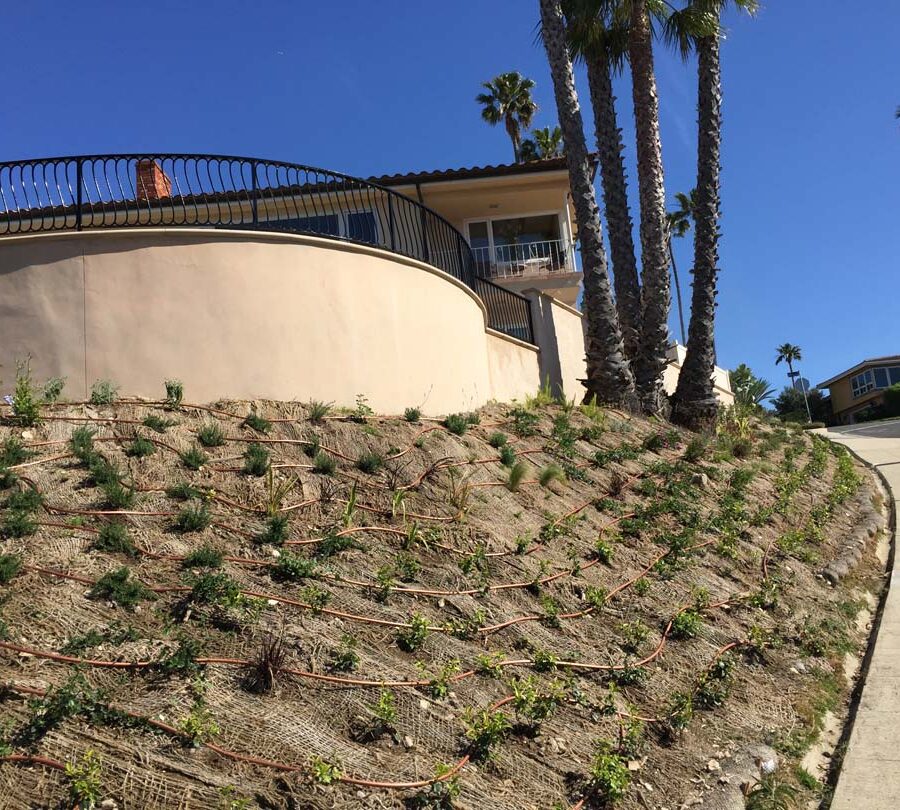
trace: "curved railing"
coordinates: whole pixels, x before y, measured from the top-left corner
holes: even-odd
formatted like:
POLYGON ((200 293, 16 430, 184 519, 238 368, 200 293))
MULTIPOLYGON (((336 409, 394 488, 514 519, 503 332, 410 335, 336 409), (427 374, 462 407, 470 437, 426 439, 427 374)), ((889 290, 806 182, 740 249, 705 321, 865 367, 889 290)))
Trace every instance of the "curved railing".
POLYGON ((374 246, 433 265, 468 285, 485 303, 491 328, 533 343, 529 300, 478 276, 471 248, 457 229, 431 209, 388 188, 358 178, 308 166, 243 157, 167 154, 133 154, 53 158, 0 163, 0 236, 64 230, 148 227, 212 227, 298 233, 374 246))

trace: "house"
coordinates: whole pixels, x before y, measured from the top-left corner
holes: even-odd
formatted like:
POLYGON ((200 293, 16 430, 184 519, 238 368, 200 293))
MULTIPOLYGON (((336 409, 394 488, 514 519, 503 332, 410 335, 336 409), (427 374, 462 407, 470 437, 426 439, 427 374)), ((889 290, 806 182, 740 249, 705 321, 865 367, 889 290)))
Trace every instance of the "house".
POLYGON ((884 404, 884 389, 892 385, 900 383, 900 355, 895 355, 867 359, 821 383, 816 387, 829 389, 830 393, 832 412, 837 423, 844 424, 856 422, 867 413, 875 410, 884 404))
MULTIPOLYGON (((556 393, 578 398, 585 373, 583 316, 577 308, 581 279, 565 159, 384 176, 366 180, 320 169, 275 161, 202 155, 107 155, 1 163, 0 175, 0 364, 9 369, 17 358, 31 356, 36 376, 68 376, 70 392, 87 392, 95 379, 110 378, 134 395, 156 396, 164 378, 181 378, 195 401, 231 397, 311 398, 349 404, 361 392, 382 412, 397 412, 412 405, 432 414, 474 408, 489 400, 522 398, 547 382, 556 393)), ((673 391, 680 359, 676 348, 665 384, 673 391)), ((716 391, 728 403, 727 373, 721 372, 716 391)))

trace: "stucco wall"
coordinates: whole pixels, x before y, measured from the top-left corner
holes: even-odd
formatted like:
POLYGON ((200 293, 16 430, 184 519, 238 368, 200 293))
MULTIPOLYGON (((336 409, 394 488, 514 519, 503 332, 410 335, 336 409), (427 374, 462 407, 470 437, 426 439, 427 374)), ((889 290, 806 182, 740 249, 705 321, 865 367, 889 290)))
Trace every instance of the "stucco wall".
POLYGON ((505 403, 515 399, 521 399, 527 394, 534 394, 540 386, 539 363, 539 349, 492 331, 487 334, 487 347, 489 374, 491 382, 492 398, 505 403))
MULTIPOLYGON (((226 396, 242 398, 320 399, 348 405, 362 392, 376 410, 395 413, 413 404, 432 414, 475 407, 492 398, 508 398, 517 384, 502 377, 503 362, 487 346, 501 339, 486 334, 483 306, 467 288, 428 266, 373 249, 305 237, 234 232, 153 229, 149 231, 90 232, 0 239, 0 360, 5 390, 10 390, 15 360, 30 355, 36 378, 66 375, 68 397, 84 396, 97 378, 111 378, 128 394, 159 397, 164 378, 181 378, 192 401, 207 401, 226 396), (490 361, 501 392, 493 389, 490 361)), ((515 395, 534 391, 532 384, 515 395)))
POLYGON ((542 385, 548 385, 555 396, 563 396, 570 400, 574 397, 577 402, 582 401, 585 391, 582 381, 586 375, 586 366, 583 317, 580 312, 547 295, 536 290, 526 290, 524 294, 531 301, 535 339, 541 349, 540 364, 540 379, 542 385))

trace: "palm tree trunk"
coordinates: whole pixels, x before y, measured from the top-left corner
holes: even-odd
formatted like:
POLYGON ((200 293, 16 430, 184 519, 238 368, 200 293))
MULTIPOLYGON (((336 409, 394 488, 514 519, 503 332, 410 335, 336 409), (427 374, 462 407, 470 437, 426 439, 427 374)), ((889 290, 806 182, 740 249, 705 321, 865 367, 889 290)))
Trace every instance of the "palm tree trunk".
POLYGON ((686 333, 684 320, 682 294, 681 293, 676 262, 674 255, 672 239, 670 234, 668 241, 668 250, 671 263, 674 285, 676 296, 681 338, 682 345, 686 345, 686 333))
POLYGON ((506 116, 505 121, 505 127, 511 140, 514 152, 514 162, 518 163, 520 159, 520 135, 518 127, 514 119, 510 116, 506 116))
POLYGON ((713 385, 715 361, 714 326, 717 288, 720 199, 721 86, 718 36, 702 37, 698 42, 698 156, 697 201, 694 215, 695 226, 692 304, 687 352, 674 397, 674 417, 677 422, 695 428, 706 426, 715 420, 719 408, 713 385))
POLYGON ((629 48, 636 135, 642 270, 642 331, 635 373, 638 394, 645 412, 665 415, 668 409, 662 381, 668 343, 668 317, 670 306, 670 293, 664 182, 659 129, 658 101, 654 70, 650 24, 645 0, 632 0, 629 48))
POLYGON ((633 362, 638 355, 641 326, 641 296, 633 234, 633 226, 629 207, 621 131, 618 127, 608 51, 600 47, 597 53, 586 60, 587 74, 595 126, 595 134, 600 164, 604 203, 613 272, 613 278, 618 316, 627 358, 633 362))
POLYGON ((551 72, 560 125, 562 132, 581 249, 584 278, 584 306, 587 326, 586 330, 587 390, 585 399, 595 398, 599 402, 632 410, 637 404, 632 373, 624 354, 623 342, 609 279, 598 209, 593 187, 583 126, 568 49, 560 0, 540 0, 543 40, 551 72))

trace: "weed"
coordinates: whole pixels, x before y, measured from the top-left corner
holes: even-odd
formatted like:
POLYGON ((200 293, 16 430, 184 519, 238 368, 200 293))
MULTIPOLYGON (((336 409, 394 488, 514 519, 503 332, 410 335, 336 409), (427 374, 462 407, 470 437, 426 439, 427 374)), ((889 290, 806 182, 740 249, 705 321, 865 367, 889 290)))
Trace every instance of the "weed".
POLYGON ((179 721, 178 728, 190 741, 194 747, 199 747, 206 741, 220 733, 220 729, 212 714, 206 706, 201 703, 197 703, 192 708, 190 713, 179 721))
POLYGON ((255 541, 259 544, 268 544, 276 546, 282 546, 289 536, 289 515, 274 515, 268 518, 266 522, 264 531, 256 536, 255 541))
POLYGON ((0 557, 0 584, 6 585, 18 574, 22 567, 22 560, 20 555, 16 554, 2 554, 0 557))
POLYGON ((43 384, 41 397, 43 404, 52 404, 59 401, 65 386, 67 377, 51 377, 43 384))
POLYGON ((16 363, 16 381, 11 403, 13 414, 19 424, 25 426, 34 426, 40 421, 40 402, 35 389, 30 368, 30 359, 16 363))
POLYGON ((251 410, 242 422, 242 427, 247 427, 259 433, 266 434, 271 430, 272 424, 270 421, 258 415, 255 411, 251 410))
POLYGON ((510 467, 514 465, 516 458, 515 450, 513 448, 510 444, 505 444, 500 448, 499 459, 503 466, 510 467))
POLYGON ((108 380, 103 379, 95 382, 91 388, 90 397, 91 404, 96 405, 109 405, 114 404, 118 397, 118 386, 108 380))
POLYGON ((489 760, 492 754, 492 749, 508 735, 510 728, 509 721, 501 711, 480 710, 476 712, 469 708, 464 713, 465 734, 469 742, 468 752, 473 761, 482 762, 489 760))
POLYGON ((542 487, 548 487, 552 482, 557 481, 564 483, 567 479, 565 473, 559 465, 554 463, 550 463, 541 470, 538 477, 539 482, 542 487))
POLYGON ((102 794, 101 771, 101 761, 99 755, 89 748, 79 759, 66 762, 65 767, 65 774, 68 785, 68 794, 72 806, 76 806, 82 810, 92 810, 100 799, 102 794))
POLYGON ((208 460, 208 456, 199 448, 194 446, 183 452, 180 457, 183 464, 190 470, 200 470, 208 460))
POLYGON ((166 395, 165 400, 165 408, 173 410, 178 409, 182 403, 184 395, 184 389, 183 384, 180 380, 174 379, 169 379, 164 382, 166 395))
POLYGON ((416 407, 407 407, 404 412, 404 418, 407 422, 412 423, 417 423, 420 421, 421 413, 420 409, 416 407))
POLYGON ((359 662, 359 656, 356 650, 357 643, 355 638, 348 634, 344 634, 341 638, 341 642, 339 647, 331 652, 329 659, 329 669, 334 672, 350 672, 356 670, 359 662))
POLYGON ((154 598, 153 593, 137 579, 132 578, 130 570, 124 566, 108 572, 98 580, 89 592, 89 597, 109 600, 131 611, 142 600, 154 598))
POLYGON ((424 644, 429 634, 429 628, 427 618, 416 612, 411 616, 407 627, 399 628, 396 633, 395 639, 398 646, 402 650, 410 653, 419 650, 424 644))
POLYGON ((101 525, 93 545, 94 549, 110 553, 121 553, 133 558, 138 556, 138 550, 129 536, 125 525, 120 522, 106 522, 101 525))
POLYGON ((356 466, 360 471, 370 475, 378 472, 384 464, 384 459, 383 455, 375 451, 366 451, 360 455, 356 462, 356 466))
POLYGON ((210 525, 212 518, 206 503, 195 503, 189 502, 177 513, 174 523, 174 529, 179 532, 184 533, 200 532, 210 525))
POLYGON ((509 471, 506 487, 510 492, 517 492, 529 469, 528 465, 523 461, 518 461, 513 465, 509 471))
POLYGON ((327 403, 315 400, 310 400, 307 404, 307 408, 309 421, 315 424, 323 424, 332 407, 332 403, 327 403))
POLYGON ((126 455, 130 457, 143 458, 152 455, 156 450, 154 443, 145 437, 140 436, 136 436, 130 444, 125 450, 126 455))
POLYGON ((183 568, 219 568, 223 565, 224 557, 222 552, 208 545, 204 545, 188 554, 181 563, 183 568))
POLYGON ((209 448, 222 446, 225 442, 225 433, 221 426, 215 422, 207 422, 200 427, 197 431, 197 438, 200 444, 204 447, 209 448))
POLYGON ((469 427, 469 421, 465 414, 455 413, 447 416, 442 423, 445 428, 451 433, 455 435, 463 435, 469 427))
POLYGON ((174 426, 176 422, 172 420, 162 418, 154 414, 150 414, 144 418, 142 424, 146 427, 153 430, 158 433, 164 433, 170 427, 174 426))
POLYGON ((341 776, 341 770, 337 764, 329 763, 318 756, 314 756, 311 761, 312 778, 316 783, 324 785, 330 785, 339 780, 341 776))
POLYGON ((277 562, 270 567, 270 574, 274 580, 285 582, 299 582, 309 578, 317 577, 318 562, 314 560, 287 552, 283 552, 279 557, 277 562))
POLYGON ((783 781, 777 773, 764 775, 752 786, 746 796, 745 803, 746 810, 793 810, 797 806, 796 802, 797 792, 796 788, 783 781))

